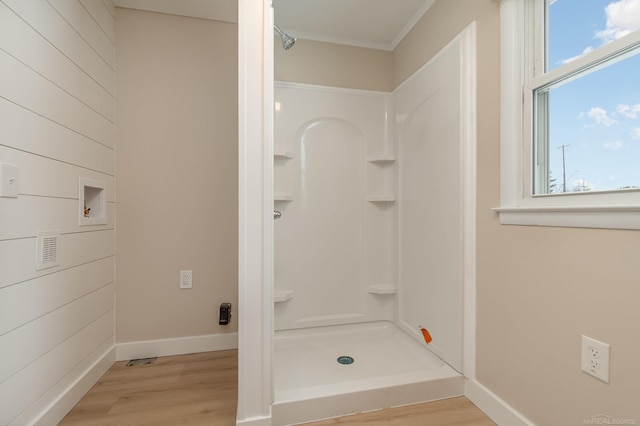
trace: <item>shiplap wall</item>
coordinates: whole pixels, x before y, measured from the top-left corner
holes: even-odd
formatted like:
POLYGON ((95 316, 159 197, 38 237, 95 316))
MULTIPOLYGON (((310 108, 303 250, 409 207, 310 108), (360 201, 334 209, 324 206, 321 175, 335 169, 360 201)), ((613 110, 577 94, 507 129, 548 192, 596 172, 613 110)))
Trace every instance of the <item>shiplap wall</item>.
POLYGON ((19 197, 0 199, 0 425, 55 424, 114 360, 114 242, 115 186, 114 165, 115 9, 110 0, 0 0, 0 162, 15 164, 19 166, 19 197), (78 180, 81 176, 106 183, 107 225, 79 226, 78 180), (59 230, 59 267, 35 270, 36 232, 59 230))

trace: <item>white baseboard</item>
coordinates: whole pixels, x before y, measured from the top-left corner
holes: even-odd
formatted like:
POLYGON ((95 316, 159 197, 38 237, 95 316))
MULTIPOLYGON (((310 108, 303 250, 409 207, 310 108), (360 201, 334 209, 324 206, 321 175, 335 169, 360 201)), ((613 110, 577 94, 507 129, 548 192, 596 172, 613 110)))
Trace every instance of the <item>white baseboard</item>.
POLYGON ((9 425, 17 425, 48 426, 58 424, 64 417, 104 374, 115 363, 115 348, 112 340, 102 345, 50 389, 37 401, 17 418, 12 421, 9 425))
POLYGON ((116 361, 164 356, 169 356, 186 354, 204 352, 237 349, 238 345, 238 337, 237 333, 226 333, 222 334, 217 334, 166 339, 132 342, 120 343, 116 344, 116 361))
POLYGON ((270 417, 260 417, 258 418, 253 418, 241 420, 236 420, 236 426, 271 426, 272 424, 272 418, 270 417))
POLYGON ((530 421, 507 403, 483 385, 474 380, 467 379, 465 382, 465 396, 479 408, 499 426, 534 426, 534 423, 530 421))
MULTIPOLYGON (((37 401, 18 417, 12 421, 11 425, 21 425, 46 426, 58 423, 108 370, 116 360, 123 360, 159 356, 166 356, 202 352, 224 350, 237 348, 237 333, 221 334, 170 339, 125 343, 114 345, 112 340, 104 343, 37 401)), ((258 426, 262 423, 245 423, 258 426)), ((262 424, 270 426, 270 418, 268 423, 262 424)))

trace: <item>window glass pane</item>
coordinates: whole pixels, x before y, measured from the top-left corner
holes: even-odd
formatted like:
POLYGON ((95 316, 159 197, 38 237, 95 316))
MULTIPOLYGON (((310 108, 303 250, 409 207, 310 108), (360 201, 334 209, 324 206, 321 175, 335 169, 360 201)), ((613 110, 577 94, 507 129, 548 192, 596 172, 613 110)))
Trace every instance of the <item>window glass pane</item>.
MULTIPOLYGON (((549 174, 547 182, 544 176, 535 176, 537 183, 545 182, 536 193, 547 193, 589 191, 602 191, 631 188, 640 188, 640 86, 638 79, 640 68, 640 56, 637 48, 635 54, 599 70, 581 75, 569 82, 556 84, 538 91, 539 98, 546 99, 546 104, 538 108, 538 128, 546 129, 549 135, 537 135, 538 143, 544 143, 547 136, 546 146, 537 148, 548 160, 548 168, 539 168, 549 174), (541 97, 539 93, 547 93, 541 97)), ((537 161, 545 161, 544 157, 537 161)))
POLYGON ((563 64, 571 61, 609 42, 640 29, 640 0, 547 0, 548 4, 547 25, 547 70, 551 70, 563 64))

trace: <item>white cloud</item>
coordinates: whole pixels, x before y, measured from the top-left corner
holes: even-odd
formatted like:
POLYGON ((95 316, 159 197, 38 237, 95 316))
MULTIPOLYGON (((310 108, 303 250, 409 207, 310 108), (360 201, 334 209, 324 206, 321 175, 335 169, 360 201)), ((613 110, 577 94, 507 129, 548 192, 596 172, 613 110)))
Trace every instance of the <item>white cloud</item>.
POLYGON ((598 125, 606 127, 609 127, 617 123, 617 121, 609 116, 606 110, 600 107, 593 107, 587 112, 587 116, 591 119, 598 125))
POLYGON ((568 58, 561 61, 563 65, 564 64, 569 63, 578 59, 594 50, 594 48, 590 46, 589 46, 585 48, 582 53, 573 57, 568 58))
MULTIPOLYGON (((640 0, 620 0, 609 3, 604 9, 606 16, 606 28, 595 33, 594 38, 600 40, 602 45, 618 39, 636 30, 640 29, 640 0)), ((574 61, 589 53, 594 50, 594 47, 589 46, 585 48, 581 54, 562 60, 561 63, 564 64, 574 61)), ((550 4, 554 4, 556 0, 550 0, 550 4)))
POLYGON ((619 104, 616 108, 617 112, 622 115, 628 118, 635 119, 638 117, 638 113, 640 113, 640 104, 631 105, 619 104))
POLYGON ((601 40, 605 43, 618 39, 636 30, 640 29, 640 0, 619 0, 611 3, 605 7, 605 11, 607 18, 606 29, 597 32, 595 37, 601 40))
POLYGON ((636 128, 631 128, 631 137, 636 140, 640 140, 640 127, 634 127, 636 128))
POLYGON ((616 141, 614 142, 607 142, 603 143, 603 148, 604 148, 611 151, 617 151, 623 148, 624 147, 624 143, 620 141, 616 141))

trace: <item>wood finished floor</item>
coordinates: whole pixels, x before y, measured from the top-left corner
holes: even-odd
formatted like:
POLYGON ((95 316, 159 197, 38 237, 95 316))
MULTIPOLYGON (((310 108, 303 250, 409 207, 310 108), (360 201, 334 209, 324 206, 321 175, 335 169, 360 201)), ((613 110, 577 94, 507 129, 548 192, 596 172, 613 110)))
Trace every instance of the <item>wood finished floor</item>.
MULTIPOLYGON (((60 424, 66 426, 88 426, 197 425, 220 426, 235 425, 235 418, 237 398, 237 351, 233 350, 158 358, 153 365, 126 367, 126 361, 117 362, 65 417, 60 424)), ((495 424, 464 396, 439 401, 389 409, 315 422, 307 425, 316 426, 340 424, 378 426, 444 425, 489 426, 495 424)))

